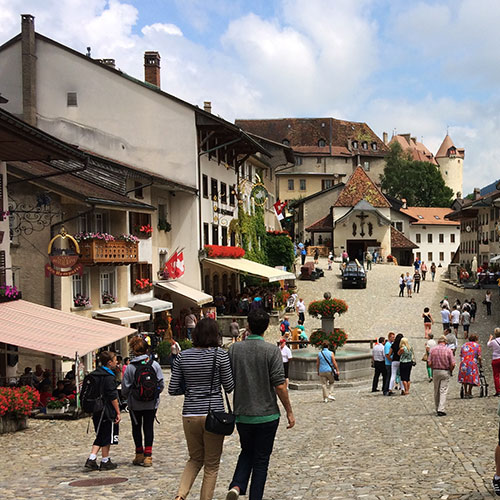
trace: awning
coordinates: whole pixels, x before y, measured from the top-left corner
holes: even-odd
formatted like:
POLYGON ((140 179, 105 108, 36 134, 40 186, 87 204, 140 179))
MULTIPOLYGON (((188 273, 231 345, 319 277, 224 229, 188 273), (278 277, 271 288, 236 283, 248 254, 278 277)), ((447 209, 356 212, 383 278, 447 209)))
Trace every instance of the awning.
POLYGON ((242 258, 223 258, 211 259, 207 258, 202 261, 223 268, 264 278, 270 282, 279 281, 288 279, 291 280, 295 280, 296 276, 292 273, 268 266, 242 258))
POLYGON ((121 325, 129 325, 135 323, 145 322, 150 320, 150 315, 151 314, 137 311, 134 311, 129 308, 123 308, 119 309, 112 309, 108 311, 104 310, 97 311, 93 312, 93 316, 97 319, 121 325))
POLYGON ((213 301, 213 297, 199 290, 195 289, 177 281, 167 281, 165 282, 156 282, 155 285, 168 291, 174 294, 177 294, 195 303, 199 306, 213 301))
POLYGON ((45 353, 73 358, 76 352, 81 356, 119 340, 135 332, 135 329, 109 324, 105 324, 89 318, 47 307, 22 300, 0 303, 0 342, 45 353))
POLYGON ((498 255, 490 259, 490 263, 499 261, 500 259, 500 255, 498 255))
POLYGON ((144 302, 136 303, 133 307, 134 310, 148 313, 153 314, 164 311, 169 310, 173 308, 173 304, 170 302, 158 299, 152 299, 144 302))

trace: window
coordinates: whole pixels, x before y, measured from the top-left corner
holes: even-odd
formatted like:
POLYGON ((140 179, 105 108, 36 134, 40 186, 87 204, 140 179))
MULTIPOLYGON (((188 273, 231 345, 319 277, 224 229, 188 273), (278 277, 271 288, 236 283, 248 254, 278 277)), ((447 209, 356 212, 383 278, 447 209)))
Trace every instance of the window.
POLYGON ((290 146, 290 141, 287 139, 283 139, 282 142, 282 144, 286 146, 290 146))
POLYGON ((455 234, 453 233, 451 234, 450 235, 450 243, 455 243, 455 234))
POLYGON ((236 234, 233 230, 230 234, 230 245, 232 246, 236 246, 236 234))
POLYGON ((114 268, 113 270, 106 268, 105 270, 101 270, 100 275, 100 288, 101 304, 111 304, 116 302, 116 274, 114 268))
POLYGON ((134 189, 135 187, 134 194, 135 198, 139 199, 143 199, 144 197, 142 183, 138 181, 134 181, 134 189))
POLYGON ((204 223, 203 226, 203 239, 204 245, 209 245, 209 225, 208 223, 204 223))
POLYGON ((204 174, 203 173, 202 180, 202 191, 204 199, 209 197, 208 184, 208 176, 204 174))
POLYGON ((73 300, 79 295, 88 299, 90 299, 90 277, 88 271, 89 270, 85 270, 82 276, 78 274, 73 275, 72 278, 73 300))
POLYGON ((299 156, 295 156, 295 165, 298 166, 299 166, 303 164, 303 158, 299 156))
POLYGON ((375 151, 379 148, 378 147, 376 142, 372 142, 371 146, 373 151, 375 151))
POLYGON ((221 203, 227 204, 227 186, 225 183, 221 182, 221 186, 220 199, 221 203))
POLYGON ((222 244, 223 246, 227 246, 228 244, 228 231, 227 227, 223 226, 221 229, 222 244))
POLYGON ((149 237, 150 235, 141 232, 140 228, 144 226, 151 225, 151 214, 147 213, 134 212, 130 212, 129 217, 130 233, 131 233, 139 237, 149 237))
POLYGON ((433 241, 433 237, 432 233, 430 233, 427 235, 427 239, 428 243, 432 243, 433 241))
POLYGON ((292 179, 288 179, 288 190, 290 191, 294 191, 294 180, 292 179))
POLYGON ((365 171, 370 171, 370 162, 368 161, 364 161, 364 163, 363 167, 365 171))
POLYGON ((352 148, 354 149, 358 149, 358 143, 357 141, 353 141, 352 144, 352 148))
POLYGON ((305 191, 306 189, 306 179, 300 179, 299 181, 300 185, 300 189, 301 191, 305 191))
POLYGON ((403 232, 403 222, 400 221, 396 221, 395 223, 395 227, 398 231, 403 232))
POLYGON ((146 286, 140 287, 137 282, 140 281, 144 284, 145 281, 152 284, 152 264, 145 262, 140 263, 131 264, 131 291, 135 294, 146 293, 150 291, 151 287, 146 286))
POLYGON ((321 157, 317 157, 316 159, 316 163, 319 164, 321 164, 322 160, 322 159, 321 157))
POLYGON ((441 233, 439 235, 439 243, 444 243, 444 235, 445 234, 441 233))
POLYGON ((219 245, 218 224, 212 224, 212 245, 219 245))
POLYGON ((323 179, 322 182, 322 190, 328 189, 332 187, 333 187, 333 180, 329 179, 323 179))
POLYGON ((440 261, 444 261, 444 252, 439 252, 439 259, 440 261))
POLYGON ((319 139, 318 144, 319 147, 325 147, 326 145, 326 143, 324 139, 319 139))
POLYGON ((67 106, 78 106, 77 97, 77 92, 67 92, 67 106))
POLYGON ((433 252, 428 252, 428 255, 427 260, 430 262, 432 262, 433 258, 433 252))
POLYGON ((420 233, 416 233, 416 242, 417 244, 421 243, 421 235, 420 233))
POLYGON ((78 232, 109 232, 108 214, 101 212, 88 213, 90 214, 81 215, 78 219, 78 232))
POLYGON ((362 148, 365 150, 369 149, 368 148, 368 144, 365 140, 363 143, 362 141, 362 148))
POLYGON ((235 205, 235 193, 236 187, 237 186, 233 185, 230 190, 229 197, 229 201, 230 205, 234 207, 235 205))
POLYGON ((248 165, 248 180, 252 181, 253 179, 253 170, 252 165, 248 165))
POLYGON ((211 197, 213 201, 217 201, 218 199, 218 183, 217 179, 215 179, 211 178, 211 197))

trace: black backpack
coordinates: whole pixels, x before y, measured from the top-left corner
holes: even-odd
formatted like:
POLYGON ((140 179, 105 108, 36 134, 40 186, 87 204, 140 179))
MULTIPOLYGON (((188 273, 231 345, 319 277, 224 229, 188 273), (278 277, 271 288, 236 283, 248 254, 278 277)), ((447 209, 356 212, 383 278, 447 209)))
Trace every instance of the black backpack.
POLYGON ((153 359, 151 356, 147 362, 143 361, 133 362, 136 368, 134 378, 134 384, 132 390, 133 398, 139 401, 152 401, 156 400, 158 393, 158 387, 159 381, 155 370, 153 366, 153 359))
POLYGON ((101 390, 101 377, 97 376, 93 372, 86 375, 83 381, 80 393, 80 400, 82 409, 87 413, 96 413, 102 411, 104 407, 104 402, 101 390))

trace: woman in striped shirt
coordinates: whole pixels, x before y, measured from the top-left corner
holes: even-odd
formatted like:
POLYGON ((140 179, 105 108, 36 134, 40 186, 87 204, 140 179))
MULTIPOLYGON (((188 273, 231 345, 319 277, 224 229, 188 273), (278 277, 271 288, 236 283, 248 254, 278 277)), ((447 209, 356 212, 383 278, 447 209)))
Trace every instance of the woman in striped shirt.
POLYGON ((193 348, 183 351, 174 362, 168 390, 170 395, 185 395, 182 414, 183 418, 183 426, 189 454, 189 459, 182 474, 176 500, 185 500, 200 469, 204 466, 204 475, 199 500, 211 500, 213 497, 223 445, 224 436, 205 431, 205 422, 209 407, 215 411, 224 411, 224 406, 221 389, 221 384, 227 393, 234 390, 234 384, 228 353, 219 348, 219 329, 215 320, 207 318, 199 321, 192 333, 193 348), (211 387, 214 356, 216 361, 212 387, 211 387))

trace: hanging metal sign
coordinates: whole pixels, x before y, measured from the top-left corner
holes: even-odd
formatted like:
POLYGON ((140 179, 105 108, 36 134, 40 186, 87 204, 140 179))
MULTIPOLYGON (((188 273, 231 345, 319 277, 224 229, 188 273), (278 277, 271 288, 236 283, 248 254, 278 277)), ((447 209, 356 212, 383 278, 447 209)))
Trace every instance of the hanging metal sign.
POLYGON ((45 265, 45 274, 48 278, 50 274, 58 276, 71 276, 77 274, 83 275, 83 265, 79 263, 80 251, 79 245, 74 237, 66 233, 65 229, 62 227, 60 234, 56 235, 50 242, 48 248, 48 254, 51 262, 45 265), (60 239, 59 246, 55 246, 53 243, 60 239))

